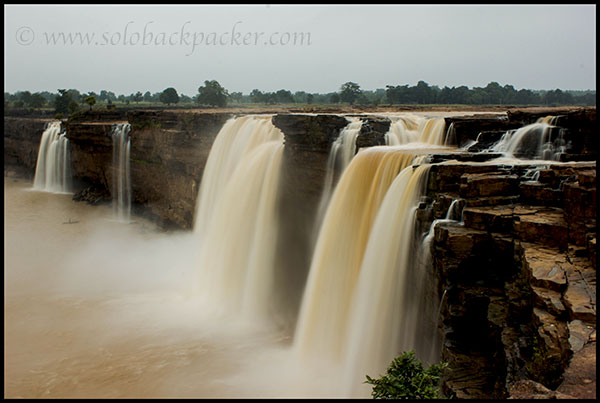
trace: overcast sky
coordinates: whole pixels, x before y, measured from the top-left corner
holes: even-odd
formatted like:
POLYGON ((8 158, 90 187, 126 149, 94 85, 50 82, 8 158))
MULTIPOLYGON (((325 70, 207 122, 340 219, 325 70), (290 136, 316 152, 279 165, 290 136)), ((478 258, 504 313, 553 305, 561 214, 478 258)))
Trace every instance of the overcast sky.
POLYGON ((491 81, 532 89, 596 89, 596 10, 594 5, 472 6, 440 5, 418 6, 283 6, 277 5, 231 6, 23 6, 7 5, 5 9, 5 92, 21 90, 55 92, 59 88, 76 88, 83 92, 106 90, 127 94, 138 91, 161 91, 170 85, 186 95, 194 95, 205 80, 218 80, 227 90, 248 93, 255 88, 265 91, 288 89, 292 91, 323 92, 337 91, 344 82, 355 81, 364 89, 384 88, 388 85, 415 85, 420 79, 437 86, 484 86, 491 81))

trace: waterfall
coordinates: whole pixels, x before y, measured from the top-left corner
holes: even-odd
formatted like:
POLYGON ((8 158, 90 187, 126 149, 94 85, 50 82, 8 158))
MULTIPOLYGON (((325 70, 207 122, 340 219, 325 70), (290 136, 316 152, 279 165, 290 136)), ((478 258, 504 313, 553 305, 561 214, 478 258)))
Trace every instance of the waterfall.
POLYGON ((271 124, 271 116, 245 116, 228 120, 218 134, 211 149, 200 187, 194 231, 200 242, 199 260, 200 264, 198 291, 211 303, 226 311, 242 312, 247 315, 262 316, 268 313, 273 283, 273 271, 277 231, 277 220, 276 201, 283 147, 283 133, 271 124))
POLYGON ((426 154, 444 147, 446 132, 444 119, 408 115, 395 118, 385 136, 387 145, 360 150, 343 173, 329 202, 317 240, 303 297, 292 348, 300 360, 327 362, 339 368, 345 393, 351 396, 370 395, 369 387, 363 384, 366 374, 376 377, 383 373, 391 361, 403 351, 414 349, 422 360, 434 362, 439 352, 435 320, 439 301, 433 289, 428 246, 417 233, 415 212, 426 187, 429 165, 422 165, 426 154))
POLYGON ((49 123, 43 133, 40 144, 36 166, 33 189, 43 191, 57 193, 67 193, 71 192, 71 165, 69 143, 65 133, 61 133, 61 121, 55 121, 49 123))
POLYGON ((358 152, 342 176, 335 190, 325 215, 310 268, 295 336, 296 349, 302 354, 328 356, 335 360, 339 358, 342 351, 340 341, 344 339, 345 329, 349 312, 349 307, 373 221, 385 194, 398 173, 412 162, 414 155, 401 152, 385 152, 387 147, 373 147, 358 152))
POLYGON ((422 165, 415 168, 407 167, 398 175, 390 187, 381 205, 373 226, 360 270, 355 291, 350 306, 350 314, 346 331, 347 336, 343 349, 345 376, 347 391, 350 395, 363 394, 369 396, 371 387, 363 384, 366 374, 377 377, 383 374, 391 361, 403 351, 414 350, 419 338, 426 338, 429 343, 433 341, 428 335, 417 333, 419 322, 428 319, 420 315, 424 268, 417 264, 418 260, 419 245, 415 243, 415 213, 420 197, 424 191, 429 165, 422 165))
POLYGON ((362 120, 355 117, 349 117, 350 122, 340 133, 336 139, 332 144, 329 154, 327 165, 323 191, 321 197, 315 221, 315 229, 319 228, 332 194, 335 183, 334 177, 341 174, 346 168, 356 153, 356 139, 362 127, 362 120))
POLYGON ((558 128, 554 126, 557 116, 547 116, 539 119, 534 123, 515 130, 507 131, 497 143, 492 146, 491 151, 504 153, 504 155, 510 158, 520 158, 550 160, 558 160, 560 156, 565 150, 565 144, 562 133, 562 129, 558 129, 558 136, 552 137, 552 131, 558 128))
POLYGON ((445 126, 445 122, 444 118, 426 118, 414 115, 406 115, 393 118, 389 131, 385 134, 386 145, 401 145, 411 143, 421 143, 435 145, 443 145, 446 137, 445 126))
POLYGON ((446 134, 444 142, 445 145, 450 146, 457 144, 456 133, 455 127, 454 126, 454 122, 452 122, 449 126, 446 132, 446 134))
POLYGON ((113 162, 112 171, 113 169, 112 184, 113 190, 112 195, 113 215, 119 221, 126 222, 130 222, 131 201, 130 164, 130 146, 131 142, 129 134, 131 128, 129 123, 121 123, 113 126, 111 135, 113 144, 113 162))

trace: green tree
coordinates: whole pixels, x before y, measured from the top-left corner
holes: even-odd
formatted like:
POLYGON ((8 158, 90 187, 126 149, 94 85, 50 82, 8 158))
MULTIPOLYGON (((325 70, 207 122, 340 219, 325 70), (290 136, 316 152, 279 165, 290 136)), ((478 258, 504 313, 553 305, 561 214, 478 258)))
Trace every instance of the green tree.
POLYGON ((249 94, 252 101, 252 102, 256 103, 260 103, 264 102, 264 95, 261 91, 257 89, 253 89, 249 94))
POLYGON ((20 91, 22 92, 18 92, 17 95, 18 99, 22 101, 25 104, 30 104, 32 94, 28 91, 20 91))
POLYGON ((353 82, 347 82, 341 86, 340 98, 342 102, 347 102, 352 106, 360 96, 362 92, 359 85, 353 82))
POLYGON ((54 105, 55 109, 55 113, 59 113, 63 115, 68 115, 72 106, 73 99, 71 93, 64 89, 58 89, 59 95, 55 98, 54 105))
POLYGON ((294 98, 295 102, 300 103, 306 103, 307 93, 304 91, 298 91, 294 93, 294 98))
POLYGON ((222 107, 226 106, 228 97, 228 93, 226 89, 221 86, 216 80, 207 80, 204 82, 204 86, 199 87, 198 90, 197 102, 202 105, 208 105, 218 107, 222 107))
POLYGON ((165 103, 168 105, 171 104, 175 104, 179 102, 179 96, 177 92, 173 87, 168 87, 170 88, 166 88, 160 95, 159 98, 160 102, 165 103))
POLYGON ((440 377, 447 364, 432 365, 425 370, 422 364, 416 357, 414 351, 408 351, 394 359, 388 368, 387 374, 378 379, 374 379, 366 375, 367 380, 365 383, 373 385, 372 398, 391 399, 433 399, 440 398, 439 391, 440 377))
POLYGON ((88 95, 90 96, 85 97, 84 102, 88 104, 90 108, 90 112, 92 110, 92 106, 96 104, 96 98, 92 95, 88 95))
POLYGON ((229 94, 229 99, 235 103, 238 104, 242 103, 243 99, 243 93, 241 92, 233 92, 229 94))
POLYGON ((132 98, 134 102, 138 103, 143 100, 143 94, 139 91, 134 94, 133 94, 132 98))
POLYGON ((39 93, 33 93, 30 99, 29 105, 34 108, 39 108, 43 107, 46 103, 46 98, 45 100, 44 96, 39 93))
POLYGON ((291 92, 292 91, 281 89, 275 93, 277 103, 281 104, 285 104, 294 103, 294 98, 291 92))
POLYGON ((429 84, 421 80, 417 83, 416 87, 412 87, 413 96, 415 101, 420 104, 430 104, 434 102, 435 95, 432 89, 429 84))

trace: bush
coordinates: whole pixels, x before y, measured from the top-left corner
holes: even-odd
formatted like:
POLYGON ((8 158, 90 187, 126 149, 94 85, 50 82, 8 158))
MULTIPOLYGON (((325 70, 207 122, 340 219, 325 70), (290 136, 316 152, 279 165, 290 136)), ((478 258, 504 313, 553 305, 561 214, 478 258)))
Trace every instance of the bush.
POLYGON ((367 380, 365 383, 373 385, 372 397, 382 399, 433 399, 442 398, 439 394, 440 375, 447 366, 447 364, 432 365, 425 370, 422 364, 416 357, 414 351, 405 352, 405 353, 394 359, 388 368, 387 374, 379 379, 374 379, 366 375, 367 380))

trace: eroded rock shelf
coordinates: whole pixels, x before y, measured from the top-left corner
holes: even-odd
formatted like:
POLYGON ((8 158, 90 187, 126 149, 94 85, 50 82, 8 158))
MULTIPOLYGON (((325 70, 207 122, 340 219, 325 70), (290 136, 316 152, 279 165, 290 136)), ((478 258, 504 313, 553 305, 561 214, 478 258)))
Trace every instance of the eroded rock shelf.
MULTIPOLYGON (((512 110, 503 115, 482 115, 445 118, 452 140, 461 147, 477 140, 480 148, 471 146, 468 153, 440 153, 429 156, 431 167, 427 192, 418 212, 419 228, 428 228, 434 219, 444 218, 452 201, 458 201, 463 221, 437 223, 431 252, 438 294, 443 295, 439 330, 443 336, 442 359, 451 365, 443 384, 444 393, 462 398, 595 397, 596 313, 596 175, 597 141, 595 108, 570 109, 562 114, 556 112, 512 110), (492 160, 499 155, 480 150, 498 140, 503 132, 529 124, 549 114, 558 114, 557 122, 570 144, 560 159, 569 163, 527 164, 495 164, 492 160), (534 180, 529 173, 538 171, 534 180)), ((212 143, 231 113, 197 113, 170 111, 135 111, 85 114, 64 124, 70 141, 77 200, 99 203, 110 201, 112 185, 112 145, 110 134, 114 123, 131 123, 131 177, 134 214, 148 216, 167 229, 191 230, 199 185, 212 143)), ((349 121, 342 115, 276 113, 271 120, 285 135, 285 151, 280 190, 280 243, 287 246, 277 259, 287 262, 295 283, 305 282, 312 247, 311 228, 305 224, 313 221, 323 184, 330 145, 349 121)), ((41 134, 49 119, 5 117, 4 128, 5 170, 17 170, 33 178, 41 134)), ((356 148, 382 145, 391 121, 376 115, 358 115, 363 121, 356 148)), ((299 302, 301 295, 291 295, 299 302)))

